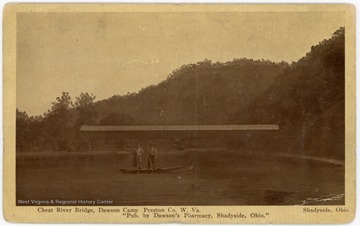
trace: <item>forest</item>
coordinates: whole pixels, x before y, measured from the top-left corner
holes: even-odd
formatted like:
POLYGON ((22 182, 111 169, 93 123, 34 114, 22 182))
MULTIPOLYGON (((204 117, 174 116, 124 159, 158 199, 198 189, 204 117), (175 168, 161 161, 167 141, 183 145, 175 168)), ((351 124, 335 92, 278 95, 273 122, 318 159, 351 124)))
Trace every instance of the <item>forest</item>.
POLYGON ((29 117, 26 112, 20 109, 16 109, 16 152, 69 151, 87 151, 87 145, 80 132, 80 127, 85 124, 90 125, 190 125, 197 124, 205 125, 216 124, 278 124, 280 128, 279 132, 267 137, 250 134, 246 142, 234 141, 239 149, 244 148, 277 152, 344 159, 345 138, 345 28, 341 27, 328 38, 313 46, 305 56, 296 62, 291 63, 241 58, 226 62, 213 62, 207 59, 197 63, 184 65, 174 71, 161 83, 143 88, 139 92, 113 96, 107 99, 96 101, 96 95, 82 91, 79 96, 72 98, 68 92, 63 92, 54 100, 50 109, 42 115, 29 117))

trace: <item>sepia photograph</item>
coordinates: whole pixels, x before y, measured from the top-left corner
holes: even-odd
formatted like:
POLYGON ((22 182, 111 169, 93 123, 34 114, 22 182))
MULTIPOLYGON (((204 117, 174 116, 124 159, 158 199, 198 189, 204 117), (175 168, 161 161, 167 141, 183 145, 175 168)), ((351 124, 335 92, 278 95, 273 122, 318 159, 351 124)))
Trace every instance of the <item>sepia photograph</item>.
POLYGON ((145 206, 141 211, 155 218, 180 219, 266 218, 270 213, 233 214, 196 212, 196 206, 243 207, 301 206, 301 213, 326 212, 347 212, 346 171, 346 77, 346 73, 348 29, 344 8, 317 10, 299 6, 300 10, 232 10, 214 6, 214 10, 207 10, 205 5, 192 7, 162 6, 143 7, 138 10, 85 10, 41 10, 35 5, 16 12, 14 84, 14 137, 15 197, 12 204, 19 208, 36 207, 36 212, 122 213, 125 218, 137 218, 137 206, 145 206), (193 206, 192 211, 188 212, 179 206, 193 206), (170 206, 175 210, 159 207, 170 206))

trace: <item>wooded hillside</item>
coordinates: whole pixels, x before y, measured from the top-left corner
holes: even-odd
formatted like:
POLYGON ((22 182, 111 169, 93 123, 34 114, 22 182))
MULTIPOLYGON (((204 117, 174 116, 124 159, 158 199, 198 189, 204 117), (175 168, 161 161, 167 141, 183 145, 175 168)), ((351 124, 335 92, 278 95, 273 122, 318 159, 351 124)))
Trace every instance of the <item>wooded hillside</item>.
POLYGON ((95 101, 95 95, 83 93, 73 101, 66 91, 52 103, 52 108, 42 116, 30 117, 24 112, 17 110, 17 151, 56 151, 63 150, 74 151, 85 150, 85 145, 79 133, 79 129, 82 124, 101 125, 134 125, 167 124, 177 125, 188 124, 241 124, 274 123, 279 124, 280 131, 270 136, 263 136, 249 133, 245 143, 240 141, 238 148, 250 148, 258 150, 278 151, 297 154, 344 158, 344 102, 345 28, 340 28, 328 39, 322 41, 311 49, 302 59, 290 65, 286 62, 276 63, 265 60, 256 60, 243 58, 223 63, 206 60, 193 64, 185 65, 175 70, 160 84, 147 87, 138 92, 125 95, 115 95, 107 100, 95 101))

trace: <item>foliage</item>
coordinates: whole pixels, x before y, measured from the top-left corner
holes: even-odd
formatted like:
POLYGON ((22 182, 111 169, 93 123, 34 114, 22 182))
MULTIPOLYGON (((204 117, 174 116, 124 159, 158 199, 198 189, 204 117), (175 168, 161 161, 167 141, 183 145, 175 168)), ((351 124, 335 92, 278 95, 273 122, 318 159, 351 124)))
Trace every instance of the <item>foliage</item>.
POLYGON ((286 149, 296 154, 328 156, 338 158, 344 158, 344 122, 345 118, 344 113, 344 96, 345 72, 344 68, 345 62, 344 54, 345 29, 341 28, 334 33, 331 39, 320 42, 319 45, 311 47, 311 51, 282 74, 277 77, 273 85, 251 103, 246 113, 242 112, 237 115, 246 115, 246 120, 251 122, 270 123, 278 123, 282 129, 278 138, 272 137, 270 139, 280 139, 278 149, 286 149), (289 143, 286 145, 280 140, 286 140, 289 143))
POLYGON ((113 112, 108 115, 100 120, 99 125, 126 125, 135 124, 135 121, 129 116, 125 114, 124 114, 113 112))
POLYGON ((33 116, 29 118, 26 112, 22 112, 17 109, 16 113, 17 139, 17 149, 20 151, 45 151, 49 150, 56 151, 73 151, 81 149, 82 140, 79 129, 82 124, 94 122, 97 116, 97 113, 94 108, 93 103, 95 96, 85 93, 81 93, 80 96, 75 98, 76 100, 74 105, 68 92, 62 92, 62 95, 55 100, 52 104, 51 109, 42 116, 33 116))
POLYGON ((242 58, 222 63, 206 59, 198 63, 184 65, 174 71, 161 83, 144 88, 137 93, 129 93, 125 95, 114 95, 108 99, 95 102, 95 95, 84 92, 79 95, 73 103, 69 93, 65 92, 53 102, 50 110, 42 116, 30 117, 24 112, 16 110, 17 146, 19 151, 49 150, 54 151, 65 150, 69 151, 85 149, 83 145, 88 145, 80 135, 79 128, 84 124, 114 125, 205 124, 231 124, 276 123, 280 125, 280 132, 271 134, 253 133, 249 132, 241 141, 228 138, 230 143, 239 148, 288 152, 304 155, 314 155, 338 158, 344 158, 344 109, 345 61, 345 28, 339 28, 330 39, 321 41, 318 45, 311 47, 311 51, 298 61, 290 65, 285 62, 275 63, 268 60, 257 60, 242 58))

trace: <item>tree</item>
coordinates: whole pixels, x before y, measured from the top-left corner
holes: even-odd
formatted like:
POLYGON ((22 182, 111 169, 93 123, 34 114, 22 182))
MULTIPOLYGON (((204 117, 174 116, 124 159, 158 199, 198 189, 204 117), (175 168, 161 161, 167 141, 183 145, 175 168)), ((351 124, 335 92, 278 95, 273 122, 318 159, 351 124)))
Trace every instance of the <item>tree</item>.
POLYGON ((99 124, 102 125, 127 125, 132 124, 134 123, 134 119, 133 119, 129 116, 125 114, 118 113, 112 112, 114 113, 111 113, 107 116, 101 119, 99 124))
POLYGON ((73 122, 73 118, 72 107, 74 106, 71 100, 71 98, 68 92, 62 92, 62 95, 59 97, 57 97, 55 102, 52 102, 52 106, 50 110, 45 115, 45 129, 47 133, 46 137, 48 142, 52 145, 54 149, 61 150, 75 150, 74 141, 75 143, 74 137, 74 133, 72 128, 73 122))
POLYGON ((75 98, 75 104, 74 104, 76 111, 76 122, 73 128, 77 143, 77 149, 78 151, 83 150, 91 150, 92 145, 90 140, 88 136, 81 134, 80 129, 82 125, 87 124, 94 124, 98 116, 98 112, 95 110, 94 103, 96 96, 91 93, 92 94, 90 94, 86 92, 85 93, 81 92, 79 96, 75 98))
POLYGON ((95 109, 94 105, 94 101, 96 97, 92 93, 90 94, 86 92, 86 93, 81 92, 79 97, 75 97, 76 100, 74 106, 76 107, 77 113, 77 128, 80 128, 82 125, 87 124, 94 124, 98 116, 98 112, 95 109))
POLYGON ((25 111, 23 112, 22 112, 17 109, 16 110, 16 146, 17 150, 22 151, 24 151, 28 145, 29 141, 29 135, 31 134, 29 130, 29 126, 30 120, 29 122, 29 117, 25 111))
POLYGON ((25 121, 29 120, 29 118, 28 114, 24 111, 22 112, 17 109, 16 110, 16 119, 24 120, 25 121))
POLYGON ((52 102, 52 105, 51 112, 56 113, 58 111, 63 111, 68 110, 74 106, 72 102, 68 92, 62 92, 62 96, 56 98, 56 102, 52 102))
POLYGON ((76 100, 74 106, 77 107, 85 107, 93 104, 96 97, 92 93, 90 94, 86 92, 85 93, 81 92, 79 96, 80 97, 75 97, 76 100))

